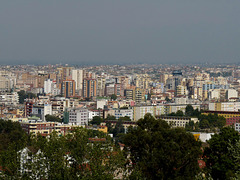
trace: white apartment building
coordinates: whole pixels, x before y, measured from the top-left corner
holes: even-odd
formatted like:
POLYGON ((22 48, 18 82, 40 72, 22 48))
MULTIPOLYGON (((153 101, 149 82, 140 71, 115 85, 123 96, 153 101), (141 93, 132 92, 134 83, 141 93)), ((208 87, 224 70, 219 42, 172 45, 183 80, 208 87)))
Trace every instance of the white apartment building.
POLYGON ((44 93, 53 95, 55 96, 60 94, 60 90, 61 89, 57 88, 56 82, 51 80, 52 79, 48 79, 44 81, 44 93))
POLYGON ((238 91, 234 89, 228 89, 226 93, 226 99, 230 100, 228 99, 232 98, 238 98, 238 91))
POLYGON ((72 80, 76 81, 75 82, 76 92, 77 90, 79 95, 80 94, 82 93, 83 85, 83 80, 85 72, 83 69, 76 69, 72 70, 72 80))
POLYGON ((94 118, 92 117, 99 116, 100 116, 100 112, 97 110, 89 110, 89 121, 90 121, 94 118))
POLYGON ((89 117, 88 109, 78 108, 80 109, 70 109, 69 114, 69 124, 78 125, 85 126, 83 125, 88 125, 89 117))
POLYGON ((140 119, 140 118, 144 118, 145 114, 148 113, 149 113, 153 116, 155 115, 154 110, 154 106, 135 106, 133 110, 134 110, 134 116, 133 120, 136 121, 140 119))
POLYGON ((11 105, 12 105, 16 106, 19 102, 19 97, 17 92, 12 92, 14 93, 8 93, 0 94, 0 104, 11 105))
POLYGON ((114 115, 116 118, 117 119, 121 118, 119 117, 123 117, 128 116, 132 121, 133 119, 133 110, 131 109, 118 109, 116 110, 115 111, 114 115))

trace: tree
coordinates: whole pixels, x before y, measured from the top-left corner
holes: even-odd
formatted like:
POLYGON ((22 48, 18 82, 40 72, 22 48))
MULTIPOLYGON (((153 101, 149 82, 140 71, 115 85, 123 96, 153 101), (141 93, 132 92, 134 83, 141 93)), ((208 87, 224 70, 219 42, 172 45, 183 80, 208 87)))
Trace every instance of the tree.
POLYGON ((199 127, 202 129, 206 129, 210 128, 210 125, 208 120, 206 119, 204 119, 200 121, 199 127))
POLYGON ((111 98, 112 100, 116 100, 117 99, 117 95, 113 94, 112 93, 111 98))
POLYGON ((119 108, 121 109, 128 109, 128 106, 123 106, 121 107, 119 108))
POLYGON ((36 97, 36 95, 30 92, 27 93, 23 90, 22 90, 18 92, 19 98, 19 103, 22 104, 23 104, 25 99, 27 98, 31 98, 29 99, 34 98, 36 97))
POLYGON ((217 114, 212 114, 204 115, 202 114, 198 116, 198 118, 200 122, 200 128, 208 128, 213 129, 213 130, 217 128, 219 129, 223 128, 226 123, 226 119, 222 116, 218 116, 217 114), (208 126, 205 126, 206 125, 208 126))
POLYGON ((131 121, 130 117, 128 116, 123 116, 125 117, 120 117, 119 120, 126 121, 131 121))
POLYGON ((138 126, 135 128, 129 128, 127 133, 124 137, 123 140, 127 150, 129 150, 130 154, 130 158, 133 165, 133 168, 131 172, 131 179, 137 179, 141 178, 144 179, 194 179, 194 176, 199 173, 198 160, 201 154, 200 146, 201 148, 201 142, 195 140, 191 133, 187 133, 184 129, 178 128, 171 128, 165 121, 161 120, 157 120, 150 114, 145 114, 144 119, 140 119, 137 123, 138 126))
POLYGON ((28 150, 28 159, 20 159, 16 150, 10 149, 1 154, 1 166, 4 165, 3 168, 8 170, 1 172, 5 179, 113 179, 123 170, 125 161, 122 153, 119 148, 115 147, 110 137, 104 133, 100 132, 97 133, 83 128, 76 128, 71 130, 71 132, 65 136, 59 136, 55 131, 47 138, 42 137, 40 134, 33 136, 29 139, 28 150), (6 165, 5 161, 9 161, 6 165))
POLYGON ((22 90, 18 92, 19 99, 19 103, 22 104, 24 103, 24 100, 26 96, 26 94, 24 90, 22 90))
POLYGON ((198 110, 198 108, 194 110, 192 116, 196 117, 200 117, 198 116, 202 113, 198 110))
POLYGON ((9 120, 7 121, 1 119, 0 122, 0 163, 4 172, 4 174, 11 177, 18 176, 19 174, 19 169, 20 161, 18 151, 27 145, 29 138, 25 132, 22 129, 19 123, 20 122, 13 122, 9 120))
POLYGON ((188 116, 193 116, 194 111, 193 106, 189 104, 189 105, 186 106, 185 111, 185 115, 188 116))
POLYGON ((233 129, 229 127, 224 127, 226 128, 222 128, 219 134, 214 134, 208 142, 209 146, 205 148, 204 153, 205 160, 207 169, 213 178, 221 180, 230 179, 230 177, 234 177, 237 170, 237 165, 236 167, 235 161, 232 155, 233 155, 229 149, 231 146, 235 146, 239 140, 239 137, 238 132, 233 129))
POLYGON ((118 120, 114 128, 113 129, 113 135, 115 138, 118 134, 122 133, 126 132, 125 131, 122 120, 118 120))
POLYGON ((91 125, 92 124, 100 125, 102 121, 103 121, 101 117, 97 116, 94 116, 91 122, 90 120, 91 125))
POLYGON ((229 141, 229 147, 228 149, 230 153, 232 156, 234 162, 236 166, 237 171, 236 171, 235 175, 235 179, 238 180, 236 179, 240 179, 240 140, 238 140, 235 145, 232 145, 229 141))
POLYGON ((176 112, 176 116, 184 116, 184 115, 183 111, 179 110, 176 112))
POLYGON ((185 130, 188 131, 193 131, 195 129, 195 125, 194 121, 191 121, 190 119, 189 123, 186 123, 185 130))
POLYGON ((168 96, 166 96, 165 101, 170 102, 171 102, 171 101, 168 96))
POLYGON ((60 122, 61 124, 62 120, 61 118, 60 120, 60 118, 53 115, 51 115, 47 114, 45 117, 46 121, 49 122, 60 122))
POLYGON ((116 117, 112 115, 108 114, 106 120, 116 120, 116 117))

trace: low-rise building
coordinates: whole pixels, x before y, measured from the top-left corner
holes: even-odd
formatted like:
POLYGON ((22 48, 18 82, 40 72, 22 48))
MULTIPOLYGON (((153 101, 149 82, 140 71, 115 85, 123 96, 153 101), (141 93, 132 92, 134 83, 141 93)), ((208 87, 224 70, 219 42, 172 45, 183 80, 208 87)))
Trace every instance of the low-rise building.
POLYGON ((74 128, 78 127, 80 126, 73 125, 69 125, 63 124, 56 122, 44 122, 40 120, 30 120, 26 122, 20 122, 20 124, 22 128, 26 133, 35 135, 37 134, 41 134, 42 136, 46 136, 55 131, 59 134, 57 135, 65 135, 70 132, 70 130, 74 128))
POLYGON ((185 128, 186 124, 190 122, 191 121, 193 121, 195 123, 199 122, 198 118, 185 117, 179 116, 180 117, 176 116, 158 116, 160 117, 156 117, 165 121, 172 127, 181 127, 185 128))
POLYGON ((226 111, 204 111, 204 113, 201 113, 206 115, 211 114, 219 114, 217 115, 222 116, 226 118, 239 117, 240 117, 240 112, 226 111))

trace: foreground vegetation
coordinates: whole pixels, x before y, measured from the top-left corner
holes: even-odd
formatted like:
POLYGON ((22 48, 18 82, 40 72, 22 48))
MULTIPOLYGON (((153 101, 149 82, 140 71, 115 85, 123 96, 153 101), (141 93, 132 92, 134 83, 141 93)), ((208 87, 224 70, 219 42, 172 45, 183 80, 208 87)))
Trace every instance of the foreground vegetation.
POLYGON ((54 132, 49 137, 35 136, 29 136, 23 131, 18 123, 8 121, 0 120, 0 165, 2 169, 1 178, 4 179, 109 179, 204 179, 229 179, 238 178, 239 174, 239 151, 239 136, 237 132, 230 128, 223 128, 220 133, 213 136, 207 147, 203 149, 201 141, 196 141, 192 134, 180 128, 171 128, 165 121, 157 120, 149 114, 146 114, 144 118, 139 120, 136 128, 129 128, 127 134, 119 134, 117 142, 102 132, 78 128, 74 130, 66 136, 60 136, 54 132), (200 169, 197 161, 203 157, 206 163, 206 169, 200 169), (119 142, 125 144, 124 149, 120 151, 119 142))

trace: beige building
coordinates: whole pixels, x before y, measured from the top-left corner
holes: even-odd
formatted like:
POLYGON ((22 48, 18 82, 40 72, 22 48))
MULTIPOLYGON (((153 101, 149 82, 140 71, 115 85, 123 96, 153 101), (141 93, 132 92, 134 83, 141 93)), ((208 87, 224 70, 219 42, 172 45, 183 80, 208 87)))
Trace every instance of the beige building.
POLYGON ((8 78, 1 76, 0 77, 0 91, 10 91, 11 85, 10 84, 10 80, 8 78))
POLYGON ((172 127, 180 127, 185 128, 186 124, 190 122, 191 121, 195 122, 193 123, 199 122, 198 118, 183 117, 171 116, 163 116, 159 117, 159 118, 165 121, 172 127))

